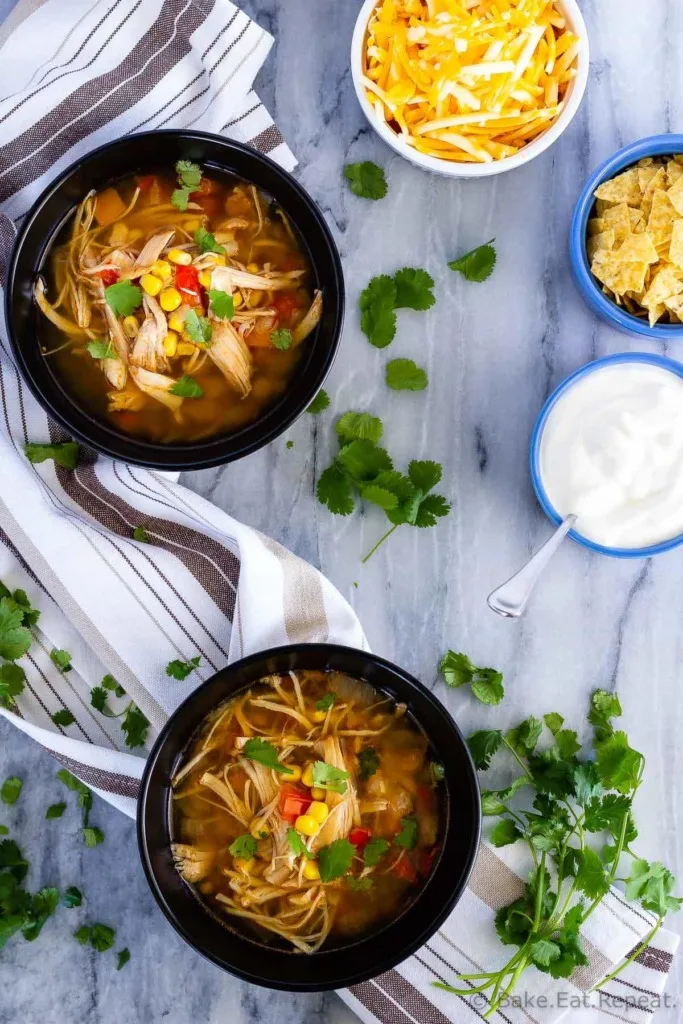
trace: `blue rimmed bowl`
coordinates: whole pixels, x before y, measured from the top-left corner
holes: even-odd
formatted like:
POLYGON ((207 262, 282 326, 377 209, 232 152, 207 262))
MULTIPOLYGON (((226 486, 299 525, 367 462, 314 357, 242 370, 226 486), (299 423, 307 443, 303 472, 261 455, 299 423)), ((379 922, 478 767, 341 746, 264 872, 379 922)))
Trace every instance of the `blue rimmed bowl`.
MULTIPOLYGON (((605 367, 618 363, 638 363, 660 367, 683 379, 683 364, 662 356, 640 352, 618 354, 598 359, 579 368, 562 381, 545 402, 535 424, 530 443, 530 470, 533 486, 539 503, 550 520, 558 526, 563 517, 552 504, 543 484, 540 457, 542 438, 550 413, 567 392, 582 378, 605 367)), ((639 548, 620 548, 604 546, 586 538, 574 528, 568 533, 569 537, 593 551, 619 558, 644 558, 671 550, 683 543, 683 533, 653 545, 639 548)))
POLYGON ((651 327, 648 322, 633 315, 618 305, 602 292, 600 284, 591 272, 586 250, 587 225, 595 202, 594 191, 599 185, 615 176, 645 157, 679 154, 683 152, 683 134, 661 134, 642 139, 621 149, 601 164, 590 177, 581 192, 575 207, 570 230, 569 252, 573 276, 580 293, 590 309, 605 321, 623 332, 661 341, 683 340, 683 324, 656 324, 651 327))

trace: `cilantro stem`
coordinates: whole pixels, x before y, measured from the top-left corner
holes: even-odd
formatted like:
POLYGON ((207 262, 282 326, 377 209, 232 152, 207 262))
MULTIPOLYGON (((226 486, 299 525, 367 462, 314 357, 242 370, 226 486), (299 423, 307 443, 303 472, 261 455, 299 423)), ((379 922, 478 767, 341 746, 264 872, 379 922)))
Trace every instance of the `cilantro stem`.
POLYGON ((659 930, 663 922, 664 918, 660 916, 655 925, 633 952, 618 967, 599 982, 594 985, 590 991, 595 991, 607 984, 616 977, 631 964, 650 943, 659 930))
MULTIPOLYGON (((625 843, 625 838, 629 821, 629 811, 624 812, 619 838, 613 863, 607 881, 608 886, 611 886, 617 874, 619 862, 622 854, 625 843)), ((604 897, 604 893, 595 899, 583 916, 582 923, 588 918, 602 901, 604 897)))
POLYGON ((527 765, 507 739, 505 735, 503 735, 502 740, 504 744, 512 754, 530 780, 535 781, 527 765))
POLYGON ((363 559, 361 564, 365 564, 377 550, 389 537, 397 528, 399 524, 397 523, 392 526, 378 541, 363 559))
POLYGON ((496 1012, 498 1008, 506 999, 515 988, 517 983, 528 963, 528 959, 525 955, 520 961, 517 966, 508 985, 500 996, 495 992, 495 1001, 492 1001, 491 1005, 483 1016, 485 1020, 490 1019, 496 1012))

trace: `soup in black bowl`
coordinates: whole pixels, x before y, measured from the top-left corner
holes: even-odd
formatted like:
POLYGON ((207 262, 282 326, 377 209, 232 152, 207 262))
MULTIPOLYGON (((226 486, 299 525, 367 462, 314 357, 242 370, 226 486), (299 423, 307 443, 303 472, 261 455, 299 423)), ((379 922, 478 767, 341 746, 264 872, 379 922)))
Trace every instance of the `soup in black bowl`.
POLYGON ((403 959, 429 938, 453 907, 471 871, 479 837, 480 815, 476 777, 463 737, 444 708, 417 680, 374 655, 331 645, 297 645, 255 655, 223 670, 202 686, 174 713, 151 754, 143 780, 138 825, 143 863, 154 894, 172 924, 198 950, 225 969, 258 984, 297 990, 337 988, 371 977, 403 959))

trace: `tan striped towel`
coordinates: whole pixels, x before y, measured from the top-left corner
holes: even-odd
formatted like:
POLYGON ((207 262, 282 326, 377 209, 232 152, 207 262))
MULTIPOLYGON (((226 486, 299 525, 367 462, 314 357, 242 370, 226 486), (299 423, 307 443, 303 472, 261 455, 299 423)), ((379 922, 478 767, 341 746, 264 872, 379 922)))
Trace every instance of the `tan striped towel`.
MULTIPOLYGON (((286 642, 332 640, 364 648, 366 640, 354 613, 333 586, 311 566, 171 480, 87 453, 75 471, 28 463, 22 453, 25 442, 61 438, 22 383, 10 358, 4 324, 0 333, 0 578, 11 588, 23 588, 42 613, 31 650, 22 661, 28 682, 15 714, 0 713, 37 740, 97 792, 132 817, 143 761, 123 749, 120 728, 90 707, 89 691, 107 673, 113 674, 152 722, 150 739, 199 680, 247 653, 286 642), (184 683, 167 678, 163 667, 174 658, 187 659, 201 655, 201 669, 184 683), (53 646, 72 652, 73 671, 61 673, 48 657, 53 646), (72 726, 56 727, 49 716, 67 707, 76 718, 72 726), (133 527, 144 524, 153 544, 133 541, 133 527)), ((1 91, 12 93, 0 99, 0 210, 17 221, 53 175, 90 148, 125 132, 164 126, 189 126, 222 132, 261 148, 290 168, 294 159, 250 86, 272 40, 227 0, 47 0, 22 0, 14 16, 15 33, 0 53, 1 91)), ((434 979, 457 984, 459 975, 502 964, 507 959, 493 932, 493 911, 520 896, 526 867, 515 862, 516 848, 508 848, 503 858, 484 845, 468 890, 451 918, 420 952, 394 970, 340 994, 368 1024, 473 1024, 484 1015, 486 1003, 462 999, 432 988, 434 979)), ((530 970, 520 989, 525 1006, 504 1008, 495 1018, 506 1024, 546 1024, 583 1003, 587 990, 627 954, 650 929, 649 916, 630 908, 616 891, 591 920, 585 938, 591 965, 562 984, 530 970)), ((662 990, 678 939, 660 931, 656 944, 608 988, 609 1003, 600 1014, 582 1010, 580 1022, 610 1017, 645 1024, 662 990)), ((0 263, 14 231, 0 213, 0 263)))

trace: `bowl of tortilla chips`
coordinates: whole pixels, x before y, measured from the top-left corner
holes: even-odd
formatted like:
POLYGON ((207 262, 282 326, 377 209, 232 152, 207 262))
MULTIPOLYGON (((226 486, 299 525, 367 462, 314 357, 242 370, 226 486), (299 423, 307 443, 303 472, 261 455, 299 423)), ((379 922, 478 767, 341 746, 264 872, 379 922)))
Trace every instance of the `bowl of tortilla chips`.
POLYGON ((643 139, 624 147, 598 167, 588 180, 577 201, 570 230, 570 257, 573 274, 579 290, 589 307, 603 319, 624 332, 661 340, 683 339, 683 134, 663 134, 643 139))

